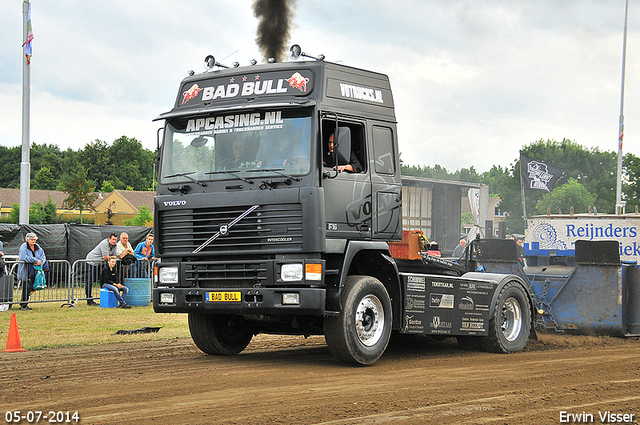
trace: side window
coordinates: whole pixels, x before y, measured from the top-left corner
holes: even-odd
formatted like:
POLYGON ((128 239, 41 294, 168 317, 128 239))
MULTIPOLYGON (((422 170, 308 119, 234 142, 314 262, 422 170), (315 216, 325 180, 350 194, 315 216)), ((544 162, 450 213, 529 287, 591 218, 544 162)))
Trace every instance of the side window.
POLYGON ((390 128, 385 127, 373 126, 374 161, 376 173, 394 175, 395 173, 395 157, 393 147, 393 134, 390 128))
POLYGON ((325 119, 322 123, 322 132, 323 166, 333 168, 335 165, 335 158, 337 158, 339 167, 349 164, 353 167, 353 172, 361 173, 366 171, 366 150, 364 138, 364 127, 362 124, 332 119, 325 119), (337 147, 332 155, 331 148, 336 145, 335 135, 338 134, 338 146, 342 142, 342 147, 337 147), (348 153, 342 150, 350 144, 350 148, 348 153), (333 141, 333 146, 330 142, 333 141))

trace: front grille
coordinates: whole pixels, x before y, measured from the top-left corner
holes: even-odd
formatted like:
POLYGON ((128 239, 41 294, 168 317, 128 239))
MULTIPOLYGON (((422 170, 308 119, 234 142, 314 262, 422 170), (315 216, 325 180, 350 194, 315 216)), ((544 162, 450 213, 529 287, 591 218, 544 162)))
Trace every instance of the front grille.
MULTIPOLYGON (((303 247, 302 208, 300 204, 281 204, 277 205, 261 205, 231 227, 226 235, 218 237, 202 249, 199 254, 211 258, 212 254, 216 256, 259 254, 292 253, 301 252, 303 247)), ((252 205, 211 207, 195 209, 172 209, 159 212, 160 246, 160 255, 173 256, 189 255, 220 230, 221 226, 227 225, 249 209, 252 205)))
POLYGON ((257 260, 253 261, 247 261, 201 262, 188 262, 184 263, 185 269, 185 280, 188 286, 204 288, 250 288, 255 286, 259 286, 273 276, 272 262, 265 262, 257 260))

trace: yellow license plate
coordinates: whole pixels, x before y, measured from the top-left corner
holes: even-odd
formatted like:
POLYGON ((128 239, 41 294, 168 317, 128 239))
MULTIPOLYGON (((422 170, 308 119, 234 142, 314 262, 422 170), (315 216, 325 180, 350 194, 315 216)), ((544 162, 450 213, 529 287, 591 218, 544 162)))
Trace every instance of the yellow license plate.
POLYGON ((241 292, 206 292, 206 302, 241 302, 241 292))

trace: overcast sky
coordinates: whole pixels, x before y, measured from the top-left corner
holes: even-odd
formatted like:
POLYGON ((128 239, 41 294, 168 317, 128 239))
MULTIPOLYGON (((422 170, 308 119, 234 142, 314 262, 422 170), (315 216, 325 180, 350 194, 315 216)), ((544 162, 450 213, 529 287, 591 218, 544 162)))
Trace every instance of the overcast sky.
MULTIPOLYGON (((290 40, 310 54, 324 54, 328 60, 389 74, 394 95, 402 160, 408 165, 440 165, 451 171, 472 166, 481 173, 496 165, 508 167, 517 159, 519 149, 540 139, 570 139, 584 146, 616 152, 619 116, 625 0, 414 0, 313 1, 299 0, 295 6, 290 40)), ((124 1, 32 0, 33 52, 31 71, 31 141, 77 150, 98 138, 110 143, 122 135, 139 139, 145 148, 155 149, 158 123, 151 120, 172 108, 179 84, 189 70, 204 72, 203 60, 209 53, 229 64, 235 60, 245 65, 253 58, 263 62, 255 41, 258 22, 252 11, 252 0, 197 0, 185 1, 151 0, 124 1)), ((22 0, 3 0, 0 4, 0 146, 20 146, 22 135, 22 0)), ((631 0, 629 5, 625 105, 625 151, 640 157, 640 0, 631 0)))

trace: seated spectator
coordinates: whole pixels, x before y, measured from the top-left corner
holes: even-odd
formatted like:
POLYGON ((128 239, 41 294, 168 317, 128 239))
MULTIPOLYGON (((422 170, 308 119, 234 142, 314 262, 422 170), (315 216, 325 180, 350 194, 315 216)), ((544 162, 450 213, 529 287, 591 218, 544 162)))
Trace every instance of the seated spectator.
POLYGON ((108 260, 107 264, 103 269, 100 276, 101 287, 114 293, 119 304, 118 308, 128 309, 132 307, 126 303, 124 299, 128 293, 129 288, 119 283, 118 274, 116 266, 117 261, 116 256, 111 256, 108 260), (122 291, 122 296, 120 293, 122 291))
POLYGON ((87 304, 90 306, 95 306, 99 305, 93 300, 92 295, 91 296, 93 284, 99 280, 100 269, 102 265, 102 260, 106 261, 112 256, 116 256, 116 245, 118 241, 118 237, 115 233, 111 233, 108 238, 103 240, 87 254, 86 259, 86 277, 85 292, 87 299, 87 304))

